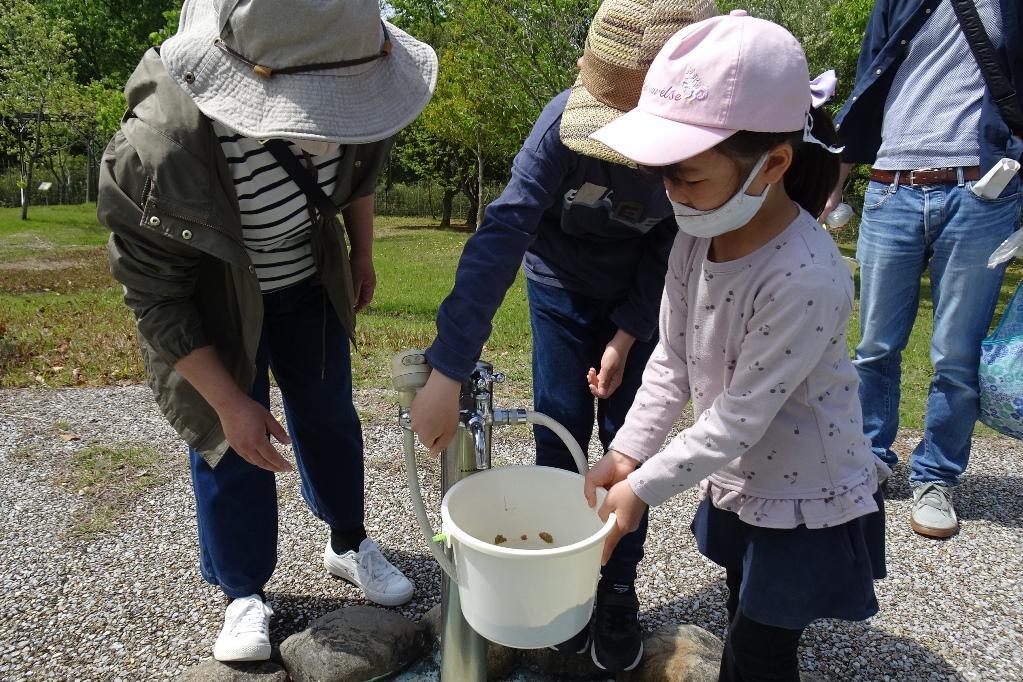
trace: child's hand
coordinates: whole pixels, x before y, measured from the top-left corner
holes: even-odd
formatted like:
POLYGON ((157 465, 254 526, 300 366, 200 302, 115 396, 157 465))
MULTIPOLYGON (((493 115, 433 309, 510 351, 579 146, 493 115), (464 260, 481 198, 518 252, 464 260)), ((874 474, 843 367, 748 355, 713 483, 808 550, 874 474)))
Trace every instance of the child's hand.
POLYGON ((591 367, 587 375, 587 381, 592 394, 596 397, 602 399, 609 398, 617 389, 621 383, 627 358, 635 339, 632 335, 622 330, 619 330, 607 345, 601 359, 601 364, 599 372, 591 367))
POLYGON ((596 488, 601 487, 609 490, 616 484, 623 480, 639 466, 639 462, 613 449, 607 452, 589 471, 585 477, 584 488, 584 494, 591 509, 596 506, 596 488))
POLYGON ((598 511, 599 517, 605 522, 612 511, 616 516, 616 524, 607 537, 605 541, 602 559, 602 565, 606 564, 618 543, 623 536, 638 529, 644 513, 648 506, 644 501, 635 494, 627 480, 623 480, 613 486, 610 490, 603 504, 598 511))
POLYGON ((412 429, 418 436, 421 443, 435 455, 439 454, 452 440, 458 427, 460 383, 433 369, 426 384, 418 393, 411 406, 412 429))

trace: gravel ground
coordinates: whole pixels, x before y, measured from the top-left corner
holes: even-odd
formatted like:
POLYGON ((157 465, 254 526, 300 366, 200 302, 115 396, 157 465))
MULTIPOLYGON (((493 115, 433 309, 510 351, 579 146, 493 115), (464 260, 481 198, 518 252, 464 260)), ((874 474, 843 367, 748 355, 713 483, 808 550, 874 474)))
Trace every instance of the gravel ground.
MULTIPOLYGON (((172 677, 208 657, 222 617, 223 601, 198 575, 193 500, 182 446, 156 411, 147 387, 0 391, 0 465, 5 473, 0 492, 0 679, 145 680, 172 677), (147 443, 165 453, 166 482, 148 491, 106 531, 89 541, 68 532, 72 517, 83 505, 82 493, 60 483, 72 453, 88 444, 147 443), (81 440, 65 441, 59 432, 71 432, 81 440)), ((877 584, 881 613, 867 623, 818 622, 806 631, 801 652, 803 668, 834 680, 1023 680, 1023 568, 1023 478, 1019 475, 1020 446, 1010 439, 985 439, 975 442, 973 461, 956 498, 964 529, 956 538, 942 542, 919 538, 908 527, 910 496, 904 468, 898 467, 888 500, 888 579, 877 584)), ((405 484, 399 433, 388 393, 362 390, 357 397, 367 444, 367 528, 393 561, 420 586, 413 601, 398 610, 415 620, 437 602, 439 574, 420 537, 405 484)), ((676 622, 693 622, 721 636, 724 626, 724 572, 698 555, 688 527, 698 498, 693 490, 654 510, 639 585, 643 624, 649 628, 676 622)), ((319 560, 327 530, 309 513, 299 495, 297 474, 281 476, 280 561, 267 590, 276 614, 270 632, 275 644, 325 612, 363 601, 349 584, 326 575, 319 560)), ((525 428, 497 431, 495 458, 497 464, 529 460, 531 439, 525 428)), ((429 508, 439 510, 436 467, 425 457, 420 459, 429 508)), ((915 441, 907 432, 896 448, 907 453, 915 441)))

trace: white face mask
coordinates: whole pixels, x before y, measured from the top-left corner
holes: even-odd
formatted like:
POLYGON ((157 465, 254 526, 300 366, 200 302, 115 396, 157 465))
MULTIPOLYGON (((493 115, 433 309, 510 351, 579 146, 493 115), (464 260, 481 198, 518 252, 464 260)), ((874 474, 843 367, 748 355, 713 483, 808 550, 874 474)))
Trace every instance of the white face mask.
POLYGON ((679 229, 687 234, 700 238, 711 238, 737 229, 747 224, 758 212, 767 196, 770 185, 758 196, 745 194, 769 157, 765 153, 754 167, 743 185, 736 194, 720 207, 705 211, 698 210, 674 201, 669 197, 669 201, 673 207, 679 229))
POLYGON ((301 139, 291 139, 288 141, 298 146, 304 151, 312 156, 319 156, 335 152, 339 149, 340 145, 339 143, 315 140, 301 139))

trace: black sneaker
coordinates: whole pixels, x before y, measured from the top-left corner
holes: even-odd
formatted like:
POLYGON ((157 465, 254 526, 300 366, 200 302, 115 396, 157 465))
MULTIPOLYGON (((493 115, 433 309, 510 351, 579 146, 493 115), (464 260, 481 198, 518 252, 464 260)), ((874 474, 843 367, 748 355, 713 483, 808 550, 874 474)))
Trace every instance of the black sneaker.
POLYGON ((590 634, 592 619, 580 632, 560 644, 551 646, 548 648, 563 654, 582 654, 586 652, 590 645, 590 634))
POLYGON ((593 618, 591 656, 594 663, 600 668, 614 673, 632 670, 637 667, 643 657, 643 641, 638 619, 639 603, 634 588, 621 592, 601 587, 597 592, 593 618))

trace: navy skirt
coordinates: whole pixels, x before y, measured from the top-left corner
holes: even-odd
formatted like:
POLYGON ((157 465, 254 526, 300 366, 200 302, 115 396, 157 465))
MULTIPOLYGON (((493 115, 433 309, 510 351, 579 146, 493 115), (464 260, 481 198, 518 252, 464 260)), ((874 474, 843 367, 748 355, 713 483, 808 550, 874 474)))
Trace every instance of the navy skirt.
POLYGON ((879 490, 874 496, 880 510, 834 527, 811 529, 801 526, 791 529, 764 528, 745 523, 734 513, 718 509, 705 498, 699 506, 691 526, 701 553, 717 564, 742 576, 738 599, 739 608, 746 617, 763 624, 788 629, 803 629, 816 619, 833 618, 856 621, 868 618, 879 611, 872 581, 886 577, 883 497, 879 490))

